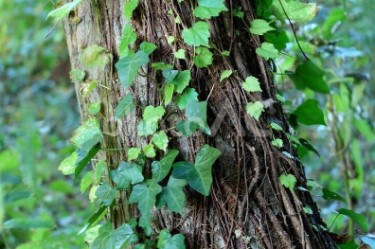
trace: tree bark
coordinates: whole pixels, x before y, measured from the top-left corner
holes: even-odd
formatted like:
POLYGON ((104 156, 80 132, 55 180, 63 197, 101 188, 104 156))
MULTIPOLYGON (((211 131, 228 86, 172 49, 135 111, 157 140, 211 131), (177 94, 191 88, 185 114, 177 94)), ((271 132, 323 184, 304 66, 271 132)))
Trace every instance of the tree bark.
MULTIPOLYGON (((289 130, 282 108, 275 96, 276 90, 269 65, 254 52, 261 42, 261 38, 248 33, 248 24, 255 18, 255 1, 245 0, 224 1, 229 10, 207 21, 211 27, 210 43, 215 44, 214 64, 205 69, 195 67, 192 60, 193 48, 184 45, 181 35, 183 27, 191 27, 195 20, 192 11, 196 1, 183 1, 141 0, 134 14, 132 23, 138 35, 137 44, 143 41, 153 42, 159 47, 151 56, 151 62, 163 62, 173 64, 178 71, 191 68, 192 76, 190 86, 195 88, 199 94, 199 99, 208 101, 208 120, 212 133, 210 137, 198 131, 187 139, 171 129, 168 135, 172 137, 170 144, 179 149, 182 159, 192 162, 202 144, 209 144, 219 149, 222 154, 213 167, 213 183, 210 196, 204 197, 188 189, 188 206, 183 216, 163 210, 155 212, 155 231, 166 227, 173 232, 179 232, 185 235, 187 248, 337 248, 327 233, 323 230, 324 224, 309 192, 300 189, 307 189, 303 166, 298 160, 286 156, 282 151, 295 155, 292 145, 285 135, 289 130), (250 101, 262 101, 267 108, 258 122, 246 113, 245 106, 250 101), (240 87, 247 76, 257 77, 261 83, 262 93, 249 94, 240 87), (295 191, 288 190, 278 182, 281 174, 293 174, 297 180, 295 191), (187 50, 187 60, 176 60, 172 54, 180 48, 187 50), (231 69, 235 74, 220 84, 220 72, 231 69), (244 11, 244 20, 232 18, 232 11, 235 7, 244 11), (268 127, 271 121, 283 126, 284 132, 274 132, 268 127), (275 137, 283 139, 284 147, 279 149, 270 144, 275 137), (176 37, 176 41, 170 45, 165 38, 170 35, 176 37), (302 207, 310 207, 314 214, 306 214, 302 207), (228 58, 219 54, 224 50, 230 51, 228 58), (175 15, 181 19, 181 24, 175 23, 175 15)), ((75 82, 82 118, 86 119, 88 103, 101 102, 100 122, 104 135, 102 150, 98 157, 106 161, 110 168, 116 168, 120 161, 126 161, 126 148, 131 147, 143 147, 149 140, 137 136, 137 125, 142 113, 142 108, 148 105, 159 105, 162 100, 159 91, 163 78, 149 66, 144 66, 133 87, 125 90, 119 83, 118 73, 113 65, 118 61, 120 38, 125 21, 123 17, 123 1, 104 0, 100 1, 83 1, 69 16, 64 25, 72 69, 84 69, 86 73, 84 81, 75 82), (104 69, 86 68, 79 59, 83 49, 91 45, 99 45, 106 49, 110 60, 104 69), (132 93, 137 104, 136 111, 121 120, 114 119, 114 111, 120 98, 127 93, 132 93), (95 80, 99 84, 86 100, 83 96, 88 84, 95 80)), ((127 193, 123 191, 110 213, 110 218, 116 228, 138 214, 136 207, 131 206, 128 214, 127 193)), ((172 118, 167 117, 162 126, 171 127, 172 118)))

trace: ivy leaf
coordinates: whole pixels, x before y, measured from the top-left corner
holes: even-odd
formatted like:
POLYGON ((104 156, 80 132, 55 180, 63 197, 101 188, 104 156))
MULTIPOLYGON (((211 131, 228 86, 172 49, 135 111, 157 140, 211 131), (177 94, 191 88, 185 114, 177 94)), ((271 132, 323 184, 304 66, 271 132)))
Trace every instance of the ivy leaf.
POLYGON ((292 192, 293 190, 297 180, 296 179, 294 175, 290 174, 284 174, 279 177, 279 179, 280 183, 285 187, 290 189, 292 192))
POLYGON ((193 12, 195 16, 200 18, 203 19, 209 19, 209 18, 218 16, 220 12, 228 10, 225 5, 224 6, 223 0, 198 0, 198 7, 195 8, 193 12))
POLYGON ((231 70, 224 70, 221 74, 220 78, 220 82, 221 82, 225 79, 229 78, 233 73, 233 71, 231 70))
POLYGON ((130 53, 126 56, 121 59, 116 63, 116 67, 119 73, 119 76, 121 84, 126 88, 131 87, 134 81, 138 74, 138 72, 141 67, 149 62, 149 59, 148 54, 141 50, 135 53, 130 53))
POLYGON ((137 8, 139 0, 127 0, 129 1, 125 1, 124 8, 124 17, 129 20, 131 20, 132 16, 133 13, 136 8, 137 8))
POLYGON ((184 235, 180 234, 177 234, 173 236, 171 236, 170 231, 169 233, 168 229, 165 229, 160 232, 159 239, 157 244, 157 248, 160 249, 186 249, 185 242, 184 243, 185 238, 184 235))
POLYGON ((96 195, 100 203, 101 203, 106 206, 110 206, 115 198, 118 192, 115 188, 111 187, 108 182, 104 182, 103 184, 99 186, 99 187, 96 191, 96 195))
POLYGON ((91 115, 95 115, 99 113, 101 108, 101 104, 100 102, 96 102, 94 103, 90 103, 88 106, 88 113, 91 115))
POLYGON ((120 57, 122 58, 127 55, 129 54, 129 45, 135 42, 137 38, 137 35, 134 30, 132 25, 129 23, 125 23, 125 25, 123 29, 123 32, 121 37, 119 50, 120 52, 120 57))
POLYGON ((179 123, 176 128, 179 131, 185 136, 189 136, 198 129, 200 129, 207 134, 210 135, 211 132, 209 127, 207 123, 207 102, 205 101, 200 102, 190 101, 187 106, 186 108, 185 115, 187 119, 179 123))
POLYGON ((150 158, 154 158, 156 155, 155 149, 153 144, 149 144, 145 146, 144 145, 143 151, 145 156, 150 158))
POLYGON ((274 59, 278 56, 279 52, 274 46, 272 43, 264 42, 263 42, 260 47, 256 49, 256 53, 264 58, 265 60, 274 59))
POLYGON ((183 91, 188 85, 191 79, 191 75, 189 70, 185 70, 183 71, 178 73, 176 77, 170 82, 175 85, 177 94, 178 93, 182 93, 183 91))
POLYGON ((93 173, 94 172, 90 171, 86 173, 82 179, 80 183, 80 189, 81 193, 84 193, 93 182, 93 173))
POLYGON ((246 78, 244 84, 243 82, 242 87, 245 91, 250 92, 262 92, 262 89, 260 88, 260 84, 257 78, 253 77, 254 76, 250 76, 246 78))
POLYGON ((113 181, 118 189, 124 189, 128 188, 131 183, 133 185, 141 182, 145 179, 144 178, 142 174, 142 167, 138 165, 125 162, 121 162, 117 169, 115 170, 111 170, 110 175, 113 181))
POLYGON ((112 229, 112 223, 108 222, 99 228, 99 232, 98 236, 94 241, 90 249, 117 249, 128 248, 132 244, 138 241, 138 237, 133 231, 130 225, 124 224, 119 227, 115 230, 112 229))
POLYGON ((317 101, 313 99, 308 99, 298 107, 292 114, 296 116, 298 122, 307 125, 326 125, 323 112, 320 108, 317 101))
POLYGON ((174 53, 174 56, 178 59, 185 59, 185 51, 184 49, 180 49, 174 53))
POLYGON ((168 183, 166 187, 163 187, 162 192, 158 195, 158 199, 157 206, 159 208, 166 204, 167 205, 169 210, 175 212, 182 214, 184 212, 186 203, 186 197, 183 190, 187 183, 186 180, 177 179, 172 176, 169 177, 168 183))
POLYGON ((172 100, 175 86, 172 84, 167 84, 166 86, 165 84, 164 91, 164 102, 165 106, 169 104, 172 100))
POLYGON ((278 131, 282 131, 283 129, 279 124, 272 122, 270 125, 272 129, 278 131))
POLYGON ((274 139, 271 143, 273 145, 278 148, 282 148, 283 146, 283 141, 281 139, 277 138, 278 139, 274 139))
POLYGON ((171 150, 159 161, 154 161, 151 166, 152 168, 153 179, 154 179, 158 182, 162 181, 169 173, 173 163, 179 152, 176 150, 171 150))
POLYGON ((369 225, 367 221, 366 217, 353 211, 349 209, 343 208, 342 208, 338 210, 338 213, 346 216, 351 218, 354 222, 358 224, 358 225, 362 230, 363 232, 367 233, 368 231, 368 227, 369 225))
POLYGON ((153 51, 157 49, 157 47, 154 43, 146 42, 148 41, 143 41, 140 45, 140 50, 145 52, 148 55, 150 55, 153 51))
POLYGON ((85 73, 86 75, 85 71, 78 69, 72 69, 72 71, 71 69, 69 73, 70 75, 70 79, 73 81, 82 82, 85 77, 85 73))
MULTIPOLYGON (((131 204, 138 203, 138 208, 142 215, 142 222, 141 226, 143 227, 145 231, 150 232, 151 219, 151 215, 150 213, 152 209, 156 202, 156 195, 160 193, 162 190, 161 186, 157 182, 156 180, 152 179, 145 182, 147 183, 138 184, 134 186, 129 198, 129 203, 131 204)), ((141 219, 140 222, 141 223, 141 219)))
POLYGON ((166 152, 166 148, 167 150, 169 140, 168 137, 164 131, 160 131, 160 132, 154 134, 152 138, 152 141, 155 146, 160 149, 166 152))
POLYGON ((121 119, 123 117, 127 115, 134 110, 135 106, 134 101, 133 103, 133 98, 131 94, 128 94, 122 97, 122 98, 119 102, 115 110, 115 116, 117 119, 121 119))
POLYGON ((182 33, 182 37, 185 43, 192 46, 201 46, 201 45, 209 47, 209 43, 208 43, 210 36, 209 24, 205 22, 199 21, 194 24, 190 29, 184 29, 182 33))
POLYGON ((178 96, 177 101, 177 106, 182 110, 184 110, 187 106, 190 101, 197 102, 198 102, 198 94, 194 88, 186 88, 182 95, 178 96))
POLYGON ((95 44, 87 47, 82 51, 79 57, 80 60, 83 67, 88 69, 92 69, 92 68, 103 71, 105 67, 109 62, 111 58, 111 54, 107 53, 105 48, 95 44))
POLYGON ((160 106, 155 107, 153 106, 147 106, 144 111, 143 114, 143 120, 147 121, 148 122, 156 122, 160 120, 165 113, 165 111, 164 107, 160 106))
POLYGON ((208 196, 209 194, 212 182, 212 178, 211 169, 213 164, 220 155, 221 154, 219 150, 208 145, 204 145, 197 154, 194 166, 188 162, 179 162, 174 164, 173 167, 174 169, 172 173, 173 177, 180 179, 185 179, 191 187, 203 195, 208 196))
POLYGON ((128 153, 128 159, 129 161, 137 159, 140 153, 141 153, 141 149, 140 148, 132 147, 134 148, 129 148, 128 153))
POLYGON ((286 12, 289 19, 296 22, 301 23, 303 23, 311 21, 316 16, 318 9, 316 3, 304 3, 297 0, 273 0, 272 5, 272 10, 276 17, 280 19, 281 20, 286 20, 287 18, 285 14, 285 12, 286 12))
POLYGON ((137 125, 138 136, 146 136, 154 134, 158 128, 158 123, 156 122, 148 122, 144 120, 141 120, 138 126, 137 125))
POLYGON ((164 69, 163 71, 162 69, 162 74, 165 79, 167 83, 171 83, 176 76, 178 75, 179 71, 177 70, 168 69, 164 69))
POLYGON ((212 64, 213 59, 213 55, 211 51, 207 48, 203 47, 198 47, 196 50, 196 55, 193 59, 195 65, 201 68, 207 67, 208 66, 212 64))
POLYGON ((163 62, 154 62, 156 63, 152 63, 151 66, 153 68, 155 69, 153 70, 162 70, 171 69, 174 67, 170 64, 167 64, 163 62))
POLYGON ((323 78, 325 74, 325 72, 316 65, 310 60, 309 60, 298 66, 295 73, 293 74, 289 74, 290 79, 292 80, 295 85, 297 89, 303 89, 307 87, 314 91, 322 93, 329 93, 329 88, 327 84, 324 80, 323 78))
POLYGON ((82 2, 82 0, 74 0, 71 2, 67 3, 60 7, 51 11, 47 16, 47 18, 51 17, 55 19, 55 21, 59 21, 65 17, 69 15, 69 14, 76 6, 82 2))
POLYGON ((78 153, 86 154, 87 155, 88 153, 94 146, 102 141, 103 137, 102 133, 100 129, 99 123, 95 118, 91 118, 87 120, 82 124, 74 131, 73 136, 70 141, 77 148, 79 152, 78 153))
POLYGON ((252 34, 257 35, 263 35, 263 34, 268 32, 269 31, 275 30, 274 28, 270 26, 268 22, 262 19, 253 19, 255 20, 251 21, 251 26, 249 30, 252 34))
POLYGON ((255 101, 257 102, 249 103, 247 104, 246 109, 247 113, 252 117, 259 121, 259 119, 261 115, 264 111, 264 107, 262 103, 259 101, 255 101))

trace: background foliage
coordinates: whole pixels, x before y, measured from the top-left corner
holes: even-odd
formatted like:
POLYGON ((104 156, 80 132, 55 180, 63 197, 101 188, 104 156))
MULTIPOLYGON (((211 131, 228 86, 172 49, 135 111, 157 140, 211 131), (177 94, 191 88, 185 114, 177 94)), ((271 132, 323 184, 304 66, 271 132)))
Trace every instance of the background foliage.
MULTIPOLYGON (((0 248, 85 248, 83 236, 77 236, 78 231, 82 228, 91 212, 88 199, 80 198, 79 187, 71 178, 65 178, 56 170, 60 161, 73 151, 67 141, 79 123, 73 86, 68 79, 69 64, 62 29, 44 19, 53 7, 51 3, 44 1, 19 0, 15 1, 0 0, 0 19, 3 24, 0 28, 0 131, 0 248)), ((328 226, 333 232, 346 233, 350 225, 346 216, 337 216, 336 211, 344 207, 365 215, 372 231, 375 223, 374 201, 375 175, 372 164, 375 160, 374 105, 375 84, 371 76, 375 71, 374 56, 375 30, 368 28, 372 25, 371 14, 372 4, 370 0, 330 0, 319 3, 321 7, 317 18, 303 26, 295 26, 297 36, 303 50, 314 63, 327 71, 325 78, 329 85, 332 95, 317 94, 308 89, 296 90, 293 80, 286 71, 294 71, 303 61, 302 53, 296 44, 294 35, 289 26, 277 23, 271 25, 288 28, 285 34, 285 51, 276 61, 276 77, 280 92, 284 95, 286 112, 293 113, 298 105, 309 99, 314 100, 323 110, 326 125, 299 125, 297 137, 308 140, 320 156, 299 145, 299 154, 304 163, 308 176, 316 181, 314 192, 328 226), (321 196, 323 187, 342 195, 342 200, 324 200, 321 196)), ((358 229, 355 234, 361 235, 362 231, 358 229)))

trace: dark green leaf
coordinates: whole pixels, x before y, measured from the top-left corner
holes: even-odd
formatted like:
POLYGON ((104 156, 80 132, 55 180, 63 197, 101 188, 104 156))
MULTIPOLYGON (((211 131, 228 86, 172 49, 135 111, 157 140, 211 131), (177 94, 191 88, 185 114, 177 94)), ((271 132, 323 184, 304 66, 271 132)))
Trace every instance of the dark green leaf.
POLYGON ((134 81, 138 74, 138 72, 141 67, 149 62, 149 59, 148 54, 141 50, 135 53, 129 53, 128 55, 121 59, 116 63, 116 67, 118 71, 121 84, 126 88, 131 87, 134 81))
POLYGON ((185 113, 187 120, 181 122, 177 125, 176 129, 186 136, 189 136, 198 129, 200 129, 209 135, 211 132, 209 127, 207 123, 207 102, 205 101, 200 102, 190 101, 187 106, 185 113))
POLYGON ((324 115, 323 112, 318 105, 317 101, 312 99, 308 99, 297 108, 293 113, 297 118, 297 122, 307 125, 325 125, 324 115))
POLYGON ((118 192, 116 189, 109 185, 110 184, 106 182, 99 186, 99 187, 96 192, 96 195, 100 203, 103 203, 103 205, 108 206, 110 206, 114 200, 118 192))
POLYGON ((116 185, 117 189, 123 189, 127 188, 130 184, 136 184, 141 182, 145 179, 144 178, 142 174, 142 169, 139 165, 127 163, 128 162, 121 162, 117 169, 110 172, 110 175, 116 185))
POLYGON ((323 198, 327 200, 336 200, 340 201, 344 203, 346 203, 346 202, 345 198, 338 194, 328 189, 324 188, 322 190, 323 194, 323 198))
POLYGON ((191 77, 190 72, 189 70, 184 70, 186 71, 179 72, 175 78, 170 82, 175 85, 177 94, 178 93, 182 93, 183 91, 188 85, 190 81, 191 77))
POLYGON ((182 214, 184 211, 186 204, 186 197, 183 190, 187 183, 186 180, 177 179, 172 176, 170 176, 167 186, 163 188, 162 192, 158 195, 158 201, 157 205, 160 209, 163 205, 167 205, 169 210, 175 212, 182 214))
POLYGON ((185 249, 185 241, 184 243, 185 238, 184 235, 180 234, 177 234, 173 236, 171 236, 170 232, 166 229, 165 229, 160 232, 159 239, 157 244, 157 248, 160 249, 185 249))
POLYGON ((134 233, 132 228, 128 224, 124 224, 119 227, 115 230, 112 229, 112 224, 109 222, 104 225, 100 227, 98 237, 94 241, 90 249, 118 249, 129 248, 130 245, 138 241, 138 237, 134 233))
POLYGON ((177 105, 181 110, 185 109, 190 101, 197 102, 198 102, 198 94, 194 88, 186 88, 182 95, 178 96, 177 101, 177 105))
POLYGON ((119 102, 115 110, 115 116, 117 119, 121 119, 123 117, 127 115, 134 110, 135 106, 133 99, 131 94, 126 94, 128 95, 123 96, 121 100, 119 102))
POLYGON ((353 211, 349 209, 344 208, 340 208, 342 209, 338 210, 338 213, 349 217, 361 228, 363 232, 367 233, 368 231, 368 222, 365 216, 364 216, 353 211))
POLYGON ((152 163, 152 167, 153 179, 154 179, 158 182, 162 181, 168 174, 169 173, 173 163, 179 152, 176 150, 171 150, 159 161, 155 161, 152 163))
POLYGON ((171 83, 173 79, 177 76, 179 72, 178 70, 164 69, 163 71, 162 69, 162 74, 165 79, 167 83, 171 83))

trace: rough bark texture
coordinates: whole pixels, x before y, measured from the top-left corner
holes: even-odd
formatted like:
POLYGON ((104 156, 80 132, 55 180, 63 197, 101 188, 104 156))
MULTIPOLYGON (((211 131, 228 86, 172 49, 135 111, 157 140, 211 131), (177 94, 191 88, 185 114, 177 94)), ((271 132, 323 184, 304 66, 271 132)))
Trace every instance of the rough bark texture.
MULTIPOLYGON (((281 186, 278 179, 280 175, 286 173, 296 175, 297 185, 306 189, 306 180, 303 167, 298 161, 287 157, 280 151, 287 151, 294 155, 293 149, 284 132, 274 133, 267 127, 270 121, 279 123, 286 133, 289 129, 280 104, 276 101, 275 91, 269 66, 262 58, 256 55, 255 50, 261 42, 259 36, 252 36, 248 31, 248 25, 254 18, 255 1, 245 0, 224 1, 229 11, 208 21, 211 27, 211 37, 210 42, 216 46, 214 53, 214 64, 207 69, 199 69, 192 65, 193 48, 185 46, 180 35, 184 27, 190 27, 195 20, 191 10, 196 6, 195 1, 185 1, 141 0, 134 14, 133 23, 138 35, 138 42, 147 41, 155 43, 159 48, 151 56, 152 62, 162 61, 173 64, 176 69, 181 70, 192 68, 192 77, 191 86, 197 89, 200 100, 208 100, 208 121, 212 128, 212 136, 207 136, 197 131, 191 138, 185 138, 172 130, 169 134, 172 138, 171 145, 180 149, 181 159, 192 161, 202 144, 209 144, 219 149, 223 154, 215 164, 213 170, 214 180, 210 196, 206 198, 188 189, 188 207, 185 215, 181 216, 164 210, 155 212, 155 230, 167 227, 173 232, 182 232, 186 237, 187 248, 336 248, 329 235, 319 227, 324 225, 309 192, 301 191, 296 188, 293 192, 281 186), (262 101, 268 107, 259 122, 247 115, 245 108, 247 102, 256 100, 262 101), (239 86, 247 76, 256 76, 261 83, 262 93, 249 95, 239 86), (187 50, 187 60, 175 60, 172 54, 180 48, 187 50), (220 73, 224 70, 234 70, 235 74, 223 82, 219 83, 220 73), (243 20, 231 17, 233 8, 240 8, 246 13, 243 20), (283 138, 284 148, 278 149, 271 145, 271 140, 276 137, 283 138), (177 37, 176 42, 169 46, 165 38, 170 35, 177 37), (303 212, 303 207, 310 207, 313 211, 312 216, 303 212), (230 50, 230 56, 226 57, 220 55, 219 51, 230 50), (174 23, 177 15, 181 20, 181 24, 174 23)), ((87 115, 87 103, 99 100, 102 102, 101 123, 105 136, 103 151, 99 156, 107 162, 109 166, 115 168, 121 160, 126 160, 126 148, 145 145, 148 139, 138 137, 136 126, 144 106, 151 105, 159 105, 161 97, 159 91, 162 81, 162 76, 155 72, 148 66, 143 68, 142 72, 131 89, 126 91, 132 93, 137 103, 137 111, 118 122, 114 117, 114 110, 120 97, 126 93, 119 83, 115 65, 118 59, 120 37, 124 23, 122 13, 124 1, 104 0, 102 1, 84 1, 70 15, 64 23, 72 68, 85 70, 87 74, 84 82, 75 82, 83 118, 87 115), (84 68, 79 58, 83 48, 96 44, 106 48, 112 59, 103 70, 84 68), (94 80, 98 81, 99 85, 86 101, 82 96, 88 83, 94 80)), ((137 215, 136 207, 127 208, 126 193, 122 193, 109 216, 117 227, 128 220, 130 215, 137 215)), ((184 115, 176 112, 172 105, 162 126, 169 127, 184 115)))

